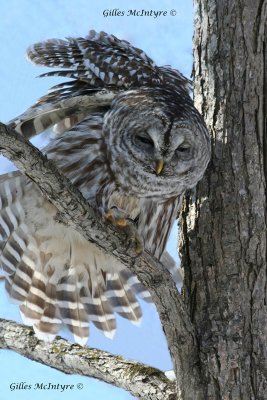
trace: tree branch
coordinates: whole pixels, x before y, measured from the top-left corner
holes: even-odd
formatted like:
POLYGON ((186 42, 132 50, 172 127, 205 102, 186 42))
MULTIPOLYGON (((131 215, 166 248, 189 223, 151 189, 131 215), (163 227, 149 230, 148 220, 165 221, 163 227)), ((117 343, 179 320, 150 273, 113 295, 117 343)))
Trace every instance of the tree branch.
POLYGON ((13 322, 0 319, 0 348, 13 350, 26 357, 33 360, 44 364, 68 374, 77 374, 99 379, 100 380, 126 390, 136 397, 144 399, 163 400, 171 400, 175 398, 175 383, 170 381, 160 370, 135 362, 111 354, 97 349, 89 348, 84 348, 76 344, 70 343, 62 338, 58 337, 52 342, 45 342, 37 339, 31 328, 17 324, 13 322))
POLYGON ((59 210, 62 222, 71 226, 79 232, 88 240, 99 246, 104 252, 111 254, 135 273, 142 284, 147 287, 157 308, 166 337, 171 355, 174 362, 174 367, 177 378, 178 395, 183 395, 185 386, 200 388, 201 383, 200 374, 198 368, 199 363, 195 333, 187 311, 176 288, 175 284, 166 268, 145 251, 139 258, 131 256, 126 246, 125 236, 121 231, 115 230, 113 226, 104 223, 97 212, 88 204, 81 194, 62 173, 58 171, 54 163, 45 156, 22 136, 0 123, 0 152, 9 159, 26 175, 36 183, 42 192, 59 210))

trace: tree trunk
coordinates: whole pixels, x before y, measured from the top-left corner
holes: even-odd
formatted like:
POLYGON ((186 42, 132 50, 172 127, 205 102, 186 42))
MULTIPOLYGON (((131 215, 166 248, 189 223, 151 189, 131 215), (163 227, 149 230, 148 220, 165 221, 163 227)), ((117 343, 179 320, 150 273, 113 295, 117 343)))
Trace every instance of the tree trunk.
POLYGON ((199 351, 199 366, 205 393, 203 399, 244 400, 250 399, 267 400, 267 341, 266 244, 267 208, 266 200, 267 166, 267 51, 266 36, 267 2, 262 0, 195 0, 194 66, 195 88, 195 103, 204 116, 212 137, 212 159, 204 179, 198 186, 194 195, 186 198, 181 218, 181 234, 180 245, 182 256, 182 264, 185 269, 185 301, 190 311, 192 321, 196 328, 199 351))

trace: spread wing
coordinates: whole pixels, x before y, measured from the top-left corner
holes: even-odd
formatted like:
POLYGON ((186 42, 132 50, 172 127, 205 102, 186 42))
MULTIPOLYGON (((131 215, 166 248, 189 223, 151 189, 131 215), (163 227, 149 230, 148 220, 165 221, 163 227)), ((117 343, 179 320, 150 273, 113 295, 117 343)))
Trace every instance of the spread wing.
POLYGON ((62 83, 51 88, 51 92, 38 100, 36 104, 31 107, 24 113, 10 122, 10 126, 23 135, 29 138, 57 124, 56 130, 62 132, 71 128, 93 112, 99 112, 107 110, 118 92, 131 88, 143 86, 150 87, 171 85, 176 91, 178 87, 188 92, 189 81, 179 72, 168 67, 157 67, 151 58, 146 55, 144 51, 133 46, 128 42, 117 38, 104 32, 97 33, 92 29, 85 38, 52 39, 34 44, 27 51, 28 58, 32 63, 58 69, 41 75, 41 77, 58 76, 74 79, 71 81, 62 83))

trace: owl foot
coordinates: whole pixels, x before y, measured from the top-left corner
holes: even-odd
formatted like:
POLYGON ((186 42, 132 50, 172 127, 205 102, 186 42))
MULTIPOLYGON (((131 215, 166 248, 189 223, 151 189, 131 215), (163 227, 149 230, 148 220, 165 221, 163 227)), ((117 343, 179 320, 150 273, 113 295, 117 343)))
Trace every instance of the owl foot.
POLYGON ((121 227, 125 227, 128 225, 129 221, 127 218, 127 214, 121 210, 115 207, 111 207, 104 215, 104 218, 115 226, 121 227))
POLYGON ((141 254, 144 248, 143 240, 137 231, 137 229, 132 219, 127 218, 127 213, 120 209, 116 207, 112 207, 104 214, 104 218, 114 226, 123 229, 127 237, 128 244, 127 249, 131 254, 132 250, 135 256, 141 254))

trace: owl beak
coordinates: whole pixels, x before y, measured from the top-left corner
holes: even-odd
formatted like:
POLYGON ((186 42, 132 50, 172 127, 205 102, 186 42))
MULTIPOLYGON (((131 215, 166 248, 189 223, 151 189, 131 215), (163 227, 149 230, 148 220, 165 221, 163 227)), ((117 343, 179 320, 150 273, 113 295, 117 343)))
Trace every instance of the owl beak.
POLYGON ((164 167, 164 161, 165 160, 161 159, 156 162, 156 166, 155 171, 157 175, 160 175, 164 167))

